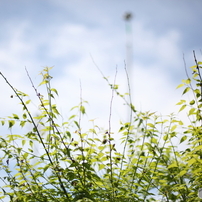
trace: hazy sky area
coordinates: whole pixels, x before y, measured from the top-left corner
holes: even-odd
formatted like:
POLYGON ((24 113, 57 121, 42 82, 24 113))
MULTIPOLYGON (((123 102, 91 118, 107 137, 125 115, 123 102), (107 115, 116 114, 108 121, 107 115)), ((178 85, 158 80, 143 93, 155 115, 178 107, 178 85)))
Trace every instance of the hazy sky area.
MULTIPOLYGON (((111 92, 107 84, 93 62, 97 64, 104 74, 113 83, 117 68, 117 76, 116 83, 120 85, 120 93, 127 93, 127 82, 123 63, 126 59, 126 41, 132 34, 133 56, 132 74, 130 71, 131 86, 134 105, 138 109, 156 111, 163 114, 168 114, 176 110, 175 104, 181 99, 181 89, 176 91, 176 86, 181 83, 181 80, 186 78, 183 61, 183 53, 188 67, 194 65, 192 50, 195 50, 200 61, 201 57, 202 30, 201 26, 202 12, 202 0, 185 0, 181 1, 167 0, 161 1, 153 0, 129 1, 83 0, 66 1, 62 0, 29 0, 7 1, 1 0, 0 5, 0 70, 12 84, 15 88, 29 94, 35 101, 30 105, 35 113, 38 105, 35 95, 25 71, 26 67, 36 86, 40 81, 39 72, 46 66, 55 66, 51 72, 53 77, 52 84, 54 88, 58 89, 59 95, 57 102, 64 118, 69 117, 69 109, 80 102, 80 93, 82 89, 82 98, 90 103, 86 107, 88 119, 97 118, 97 123, 104 127, 108 127, 109 107, 111 96, 111 92), (133 16, 131 23, 132 28, 130 34, 126 33, 124 17, 125 12, 131 12, 133 16)), ((9 95, 13 94, 3 79, 0 77, 1 93, 1 117, 20 112, 19 102, 15 96, 12 100, 9 95)), ((127 112, 122 100, 115 96, 112 120, 117 124, 119 120, 126 120, 127 112)), ((39 92, 43 92, 42 88, 38 88, 39 92)))
MULTIPOLYGON (((132 71, 129 71, 133 102, 137 110, 149 110, 165 115, 174 112, 178 112, 179 106, 175 105, 181 98, 182 89, 175 89, 186 76, 184 68, 183 53, 187 67, 194 65, 193 50, 195 50, 198 60, 202 60, 202 28, 201 24, 202 16, 202 0, 196 0, 77 0, 0 0, 0 70, 13 86, 19 90, 29 94, 33 102, 29 105, 33 114, 37 114, 39 104, 24 67, 26 67, 37 89, 41 94, 45 93, 44 87, 37 87, 41 80, 40 71, 46 66, 55 66, 51 71, 52 79, 52 87, 58 90, 59 96, 56 100, 64 122, 71 115, 70 108, 79 104, 81 95, 84 100, 88 101, 86 108, 87 114, 82 122, 82 128, 88 127, 85 123, 91 123, 87 120, 96 118, 95 123, 107 130, 109 122, 110 104, 112 93, 108 85, 93 62, 100 68, 105 76, 113 83, 117 71, 116 83, 119 87, 122 94, 128 92, 126 75, 124 70, 126 58, 126 44, 129 39, 132 50, 132 71), (124 16, 127 11, 133 14, 130 32, 126 27, 124 16)), ((1 76, 0 79, 1 92, 0 103, 0 117, 6 117, 13 113, 17 114, 21 113, 21 107, 16 97, 10 98, 13 93, 1 76)), ((120 121, 126 121, 128 112, 123 100, 115 96, 112 109, 112 131, 116 132, 120 121)), ((0 128, 1 136, 5 135, 4 128, 0 128)), ((23 133, 17 129, 12 133, 23 133)), ((30 130, 27 126, 24 130, 30 130)))

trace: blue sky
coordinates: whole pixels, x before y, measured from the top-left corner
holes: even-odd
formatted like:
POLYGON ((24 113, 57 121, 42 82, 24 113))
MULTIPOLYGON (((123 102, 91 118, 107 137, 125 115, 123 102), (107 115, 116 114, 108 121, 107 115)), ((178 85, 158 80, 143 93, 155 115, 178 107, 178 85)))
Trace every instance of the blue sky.
MULTIPOLYGON (((124 70, 124 62, 126 58, 126 43, 127 39, 123 17, 126 12, 131 12, 134 16, 131 24, 132 28, 133 60, 130 76, 133 102, 136 108, 140 110, 149 110, 164 114, 168 114, 179 109, 175 105, 181 98, 181 90, 176 90, 176 86, 181 83, 181 80, 186 78, 183 61, 183 53, 188 67, 194 64, 192 50, 196 51, 199 60, 201 60, 202 29, 201 24, 202 14, 201 10, 202 4, 201 0, 185 0, 181 1, 167 0, 162 1, 158 0, 118 0, 93 0, 28 0, 1 0, 0 5, 0 70, 17 89, 29 94, 33 100, 31 107, 33 114, 38 110, 38 103, 26 73, 25 66, 37 88, 40 81, 39 72, 46 66, 55 66, 51 72, 54 78, 52 82, 53 87, 58 89, 59 96, 56 100, 64 118, 70 117, 69 109, 80 102, 80 82, 82 87, 82 98, 88 101, 86 120, 96 118, 96 124, 107 129, 109 122, 109 108, 111 97, 111 91, 95 66, 90 55, 92 55, 95 62, 107 77, 113 82, 117 66, 117 84, 119 84, 121 93, 127 92, 126 76, 124 70)), ((1 94, 0 104, 1 108, 1 117, 20 112, 21 108, 16 98, 9 98, 13 93, 2 78, 0 78, 1 94)), ((121 99, 114 97, 112 116, 112 123, 114 131, 120 120, 126 121, 127 111, 121 99)), ((43 93, 44 89, 38 87, 38 91, 43 93)))
MULTIPOLYGON (((107 77, 113 82, 117 66, 117 82, 120 86, 121 93, 127 92, 126 77, 124 71, 124 62, 126 58, 126 41, 127 37, 123 17, 126 12, 131 12, 134 16, 131 23, 132 29, 133 59, 132 73, 130 75, 133 101, 137 109, 156 111, 163 114, 169 114, 177 109, 175 105, 181 97, 181 91, 175 89, 182 79, 186 78, 183 63, 183 52, 188 66, 194 65, 192 50, 196 50, 199 60, 201 56, 201 37, 202 33, 201 24, 202 15, 200 11, 202 2, 198 0, 190 1, 174 1, 170 0, 158 1, 130 1, 116 0, 106 1, 77 0, 73 1, 55 0, 44 1, 46 0, 14 1, 0 1, 0 70, 16 88, 27 93, 34 97, 34 91, 30 84, 25 71, 26 66, 36 86, 40 80, 39 73, 44 66, 54 66, 52 72, 53 78, 53 87, 57 88, 60 96, 57 100, 64 117, 68 117, 69 109, 79 103, 80 95, 80 81, 82 88, 82 97, 89 102, 87 109, 89 119, 97 117, 103 127, 108 126, 109 106, 111 95, 110 90, 92 61, 91 54, 95 62, 107 77)), ((9 99, 12 92, 1 78, 0 83, 3 89, 0 104, 4 106, 1 113, 4 117, 13 112, 18 112, 17 105, 18 101, 9 99)), ((124 120, 127 113, 122 100, 115 98, 113 111, 115 120, 124 120)))

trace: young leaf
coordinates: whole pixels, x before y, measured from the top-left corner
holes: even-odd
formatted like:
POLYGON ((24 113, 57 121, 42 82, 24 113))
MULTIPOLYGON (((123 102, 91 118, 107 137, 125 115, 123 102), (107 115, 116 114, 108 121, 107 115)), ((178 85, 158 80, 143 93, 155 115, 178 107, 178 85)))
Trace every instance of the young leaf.
POLYGON ((13 118, 15 119, 19 119, 18 115, 17 114, 13 114, 13 118))
POLYGON ((8 120, 9 126, 10 129, 15 123, 15 121, 13 120, 8 120))
POLYGON ((182 137, 180 141, 180 143, 184 142, 187 138, 187 135, 186 135, 182 137))
POLYGON ((191 108, 189 111, 188 115, 190 116, 191 115, 195 114, 195 108, 191 108))
POLYGON ((57 94, 55 95, 58 95, 58 93, 56 89, 54 88, 49 89, 57 94))
POLYGON ((184 84, 180 84, 175 88, 177 89, 184 86, 184 84))
POLYGON ((81 110, 82 114, 85 114, 85 108, 82 104, 80 107, 80 112, 81 110))
POLYGON ((171 130, 172 133, 177 127, 177 125, 173 125, 170 130, 171 130))
POLYGON ((185 89, 182 94, 183 94, 187 93, 190 89, 190 87, 189 87, 185 88, 185 89))
POLYGON ((195 104, 195 100, 191 100, 193 101, 189 101, 191 102, 188 104, 193 105, 195 104))
POLYGON ((186 106, 187 105, 182 105, 182 106, 179 111, 179 112, 183 110, 186 106))

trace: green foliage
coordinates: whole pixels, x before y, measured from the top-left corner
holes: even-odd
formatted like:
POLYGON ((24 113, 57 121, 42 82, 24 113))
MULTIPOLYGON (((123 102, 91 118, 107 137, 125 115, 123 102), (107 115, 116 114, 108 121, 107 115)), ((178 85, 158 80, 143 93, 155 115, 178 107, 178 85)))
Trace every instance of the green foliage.
POLYGON ((2 127, 7 124, 10 131, 14 131, 17 125, 23 128, 27 125, 32 128, 27 132, 22 134, 9 134, 0 136, 0 169, 1 175, 0 200, 4 201, 7 197, 12 202, 41 202, 53 201, 64 202, 69 201, 108 202, 122 202, 157 201, 156 196, 161 196, 161 201, 179 201, 183 202, 200 201, 196 194, 202 183, 202 117, 201 113, 202 103, 202 96, 201 92, 202 81, 200 71, 202 63, 196 61, 196 65, 191 67, 193 72, 192 77, 185 80, 177 88, 184 87, 183 94, 193 93, 192 101, 182 100, 176 105, 180 105, 179 111, 187 110, 187 115, 191 123, 187 126, 173 114, 163 118, 152 112, 138 112, 133 105, 127 101, 126 95, 118 93, 118 85, 110 84, 109 80, 105 77, 112 91, 126 103, 131 110, 132 118, 130 122, 120 124, 119 132, 122 137, 118 144, 115 136, 108 127, 104 132, 96 125, 86 131, 82 131, 81 119, 86 113, 85 102, 81 99, 79 105, 72 108, 72 115, 66 120, 60 122, 61 116, 54 101, 55 96, 58 96, 58 91, 51 86, 50 68, 45 67, 41 73, 43 81, 38 85, 47 89, 47 95, 41 95, 34 86, 29 75, 31 83, 38 98, 40 113, 35 117, 29 108, 30 97, 26 94, 15 89, 1 73, 2 77, 12 89, 22 105, 22 114, 13 114, 5 118, 1 118, 2 127), (187 143, 186 148, 181 152, 175 145, 176 140, 181 144, 187 143), (39 151, 35 151, 36 145, 39 151))

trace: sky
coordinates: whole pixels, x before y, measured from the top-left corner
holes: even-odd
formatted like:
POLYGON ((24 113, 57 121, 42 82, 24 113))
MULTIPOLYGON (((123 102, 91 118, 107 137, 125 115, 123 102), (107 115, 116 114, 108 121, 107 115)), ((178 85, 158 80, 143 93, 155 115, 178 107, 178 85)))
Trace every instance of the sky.
MULTIPOLYGON (((0 5, 0 70, 16 89, 29 94, 33 102, 31 106, 33 113, 37 113, 38 103, 25 69, 25 66, 39 92, 44 93, 44 89, 37 86, 41 80, 39 73, 46 67, 54 66, 51 71, 52 79, 52 86, 58 90, 59 96, 56 101, 64 119, 69 117, 69 109, 79 104, 81 98, 87 101, 86 108, 86 119, 96 119, 98 125, 105 128, 109 125, 110 104, 112 93, 96 66, 107 76, 112 84, 115 78, 121 93, 128 93, 125 65, 127 58, 126 44, 129 40, 132 48, 131 55, 132 64, 129 71, 132 100, 136 108, 143 111, 147 110, 165 115, 173 112, 177 112, 179 108, 175 105, 181 98, 182 90, 176 90, 182 79, 186 79, 183 58, 183 54, 188 67, 194 65, 193 55, 192 51, 195 50, 200 61, 201 53, 202 31, 200 22, 202 18, 201 8, 202 2, 198 0, 188 1, 190 0, 179 1, 169 0, 159 1, 155 0, 151 1, 145 0, 140 1, 134 0, 121 1, 81 0, 68 1, 60 0, 29 0, 7 1, 1 0, 0 5), (124 16, 128 11, 134 16, 130 22, 130 32, 126 27, 124 16)), ((1 118, 21 111, 17 98, 11 99, 12 91, 1 77, 0 80, 1 90, 1 118)), ((127 110, 122 99, 114 96, 112 111, 112 123, 115 127, 119 122, 127 120, 127 110)))
MULTIPOLYGON (((47 66, 53 68, 50 73, 53 77, 51 85, 59 91, 59 97, 55 100, 65 121, 70 115, 70 109, 79 104, 81 98, 87 101, 85 120, 95 119, 96 124, 105 129, 109 127, 110 105, 112 97, 112 92, 96 66, 100 69, 112 84, 115 78, 121 94, 128 92, 125 65, 127 58, 126 46, 129 40, 131 48, 131 64, 129 75, 132 100, 137 110, 156 112, 165 115, 175 112, 180 108, 175 105, 181 98, 182 90, 176 88, 186 76, 184 68, 183 55, 185 59, 187 67, 194 65, 193 50, 195 50, 199 61, 201 59, 202 30, 201 25, 202 14, 201 10, 202 4, 201 0, 185 0, 181 1, 167 0, 162 1, 158 0, 118 0, 95 0, 28 0, 0 0, 0 70, 3 74, 15 88, 28 94, 33 101, 30 105, 33 114, 37 113, 39 104, 26 72, 25 66, 36 88, 41 94, 45 93, 45 89, 37 86, 41 80, 40 72, 47 66), (132 13, 133 17, 130 23, 130 32, 123 17, 128 12, 132 13)), ((10 97, 13 93, 4 80, 0 78, 1 93, 0 106, 0 117, 5 117, 13 113, 21 113, 21 107, 16 97, 10 97)), ((116 131, 120 121, 127 121, 127 109, 122 100, 114 95, 111 120, 112 130, 116 131)), ((82 123, 85 128, 85 122, 82 123)))

